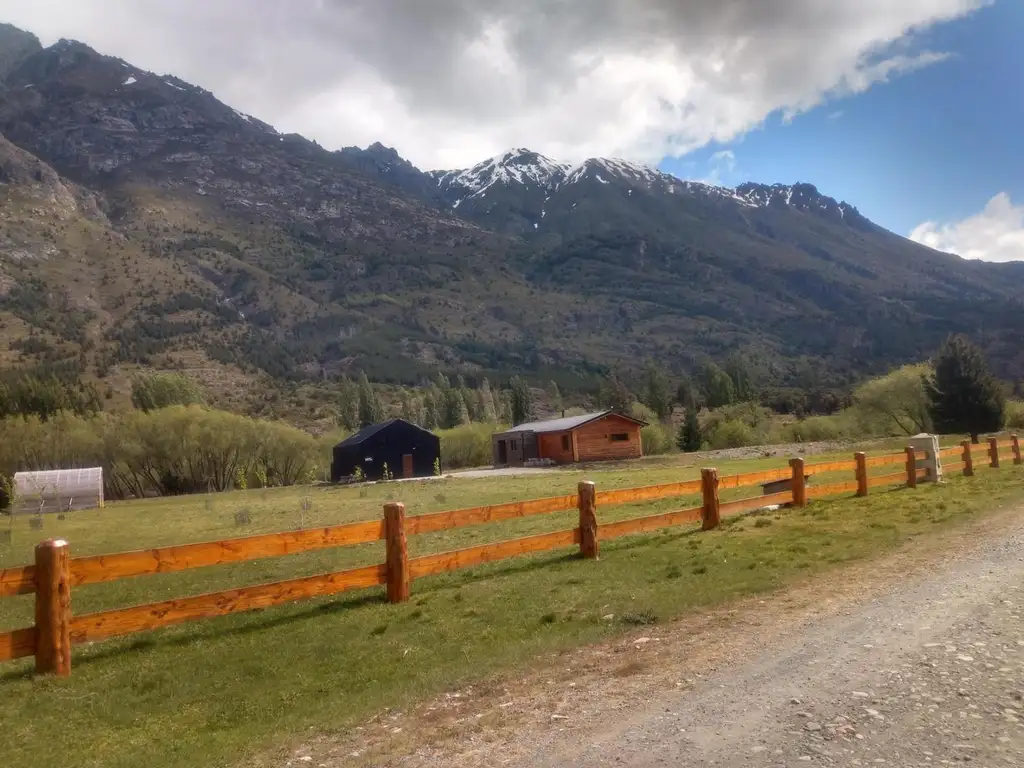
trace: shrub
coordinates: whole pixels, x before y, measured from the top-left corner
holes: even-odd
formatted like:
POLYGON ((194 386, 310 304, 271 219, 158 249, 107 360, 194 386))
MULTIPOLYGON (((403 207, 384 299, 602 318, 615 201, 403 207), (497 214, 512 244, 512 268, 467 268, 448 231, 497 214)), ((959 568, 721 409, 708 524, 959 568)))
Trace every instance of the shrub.
POLYGON ((449 469, 489 466, 492 462, 492 434, 502 428, 494 425, 477 423, 464 425, 454 428, 437 432, 441 442, 440 448, 443 467, 449 469))
POLYGON ((849 437, 848 430, 848 425, 842 422, 849 420, 837 415, 832 416, 817 416, 804 419, 788 425, 783 430, 783 439, 788 442, 808 442, 837 440, 849 437))
POLYGON ((1005 424, 1008 429, 1024 429, 1024 401, 1014 400, 1010 400, 1006 402, 1005 415, 1005 424))
POLYGON ((742 447, 759 444, 758 433, 749 425, 739 420, 730 420, 717 422, 706 434, 708 446, 713 450, 742 447))
POLYGON ((659 455, 669 453, 674 449, 671 428, 659 423, 652 423, 642 428, 641 433, 641 440, 644 455, 659 455))

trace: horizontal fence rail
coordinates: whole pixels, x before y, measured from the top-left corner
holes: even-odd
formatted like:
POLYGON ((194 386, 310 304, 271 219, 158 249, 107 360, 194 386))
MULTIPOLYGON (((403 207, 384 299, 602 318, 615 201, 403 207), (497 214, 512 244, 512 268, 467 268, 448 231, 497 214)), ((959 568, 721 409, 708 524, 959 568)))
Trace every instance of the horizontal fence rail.
POLYGON ((975 473, 975 461, 996 469, 1004 462, 1023 463, 1017 435, 1007 439, 991 438, 984 446, 965 442, 936 450, 908 447, 902 452, 874 456, 858 453, 851 459, 808 464, 801 458, 791 459, 788 467, 719 477, 716 469, 702 469, 700 479, 641 487, 597 491, 593 482, 581 482, 575 494, 408 516, 402 503, 386 503, 382 519, 333 526, 109 554, 71 558, 67 542, 50 540, 36 546, 36 563, 0 570, 0 598, 35 593, 36 626, 0 633, 0 662, 35 655, 37 672, 70 675, 70 646, 196 620, 232 614, 383 585, 390 602, 405 602, 413 580, 532 553, 577 548, 582 558, 597 559, 601 542, 696 523, 705 531, 718 527, 722 518, 780 506, 805 507, 809 500, 848 495, 867 496, 871 488, 886 486, 916 487, 918 483, 936 481, 942 472, 960 471, 968 477, 975 473), (368 543, 384 541, 386 562, 357 568, 74 616, 70 609, 71 588, 152 574, 166 573, 368 543), (577 527, 438 553, 409 558, 407 540, 410 536, 574 510, 579 514, 577 527), (609 522, 598 522, 598 508, 699 496, 699 506, 609 522), (721 502, 719 492, 761 485, 761 495, 721 502), (852 479, 818 483, 814 479, 844 473, 852 473, 852 479))

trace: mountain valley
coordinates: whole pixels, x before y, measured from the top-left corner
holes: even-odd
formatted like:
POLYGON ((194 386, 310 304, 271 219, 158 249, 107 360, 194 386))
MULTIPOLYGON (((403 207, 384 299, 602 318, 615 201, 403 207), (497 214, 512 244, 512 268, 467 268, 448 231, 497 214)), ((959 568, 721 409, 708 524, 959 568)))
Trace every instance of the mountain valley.
POLYGON ((999 375, 1024 379, 1024 270, 1018 265, 974 262, 934 251, 887 231, 809 184, 724 188, 685 180, 627 161, 597 158, 570 166, 521 147, 461 170, 423 172, 382 144, 332 151, 224 105, 210 92, 169 75, 153 74, 69 40, 44 48, 30 35, 0 24, 0 357, 5 368, 48 367, 106 381, 117 397, 132 372, 145 367, 183 368, 202 380, 218 400, 252 411, 267 410, 265 389, 328 381, 361 371, 378 382, 414 384, 438 372, 501 380, 517 372, 576 391, 593 391, 598 376, 612 370, 629 380, 652 358, 677 375, 708 359, 745 356, 766 385, 839 388, 894 365, 927 357, 950 331, 966 331, 988 351, 999 375))

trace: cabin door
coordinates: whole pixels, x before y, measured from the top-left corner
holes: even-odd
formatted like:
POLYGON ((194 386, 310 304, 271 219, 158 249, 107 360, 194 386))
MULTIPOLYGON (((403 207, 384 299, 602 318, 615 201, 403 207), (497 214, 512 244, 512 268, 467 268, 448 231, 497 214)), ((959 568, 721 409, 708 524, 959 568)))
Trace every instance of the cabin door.
POLYGON ((414 476, 413 454, 405 454, 403 457, 403 477, 410 478, 414 476))

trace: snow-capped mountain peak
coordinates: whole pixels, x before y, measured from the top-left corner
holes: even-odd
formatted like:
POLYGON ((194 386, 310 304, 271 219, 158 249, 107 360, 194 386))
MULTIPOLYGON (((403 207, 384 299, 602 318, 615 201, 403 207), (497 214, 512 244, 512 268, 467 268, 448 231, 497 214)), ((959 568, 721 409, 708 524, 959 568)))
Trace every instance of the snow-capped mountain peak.
POLYGON ((853 207, 823 195, 811 184, 798 183, 793 185, 744 183, 734 189, 680 178, 648 166, 617 158, 590 158, 576 165, 562 164, 527 148, 516 148, 488 159, 468 169, 430 172, 430 177, 436 181, 438 193, 455 209, 472 216, 508 216, 517 223, 512 228, 538 229, 553 205, 557 209, 575 210, 577 203, 602 193, 601 188, 636 200, 635 193, 699 199, 712 204, 734 205, 749 210, 785 207, 847 221, 866 222, 853 207), (569 201, 563 205, 553 201, 560 199, 569 201))
POLYGON ((456 205, 468 197, 482 196, 494 185, 514 185, 535 186, 546 189, 557 183, 565 176, 569 166, 559 164, 540 154, 524 148, 517 148, 488 159, 468 169, 448 171, 435 171, 430 173, 442 190, 458 191, 461 195, 456 205))

